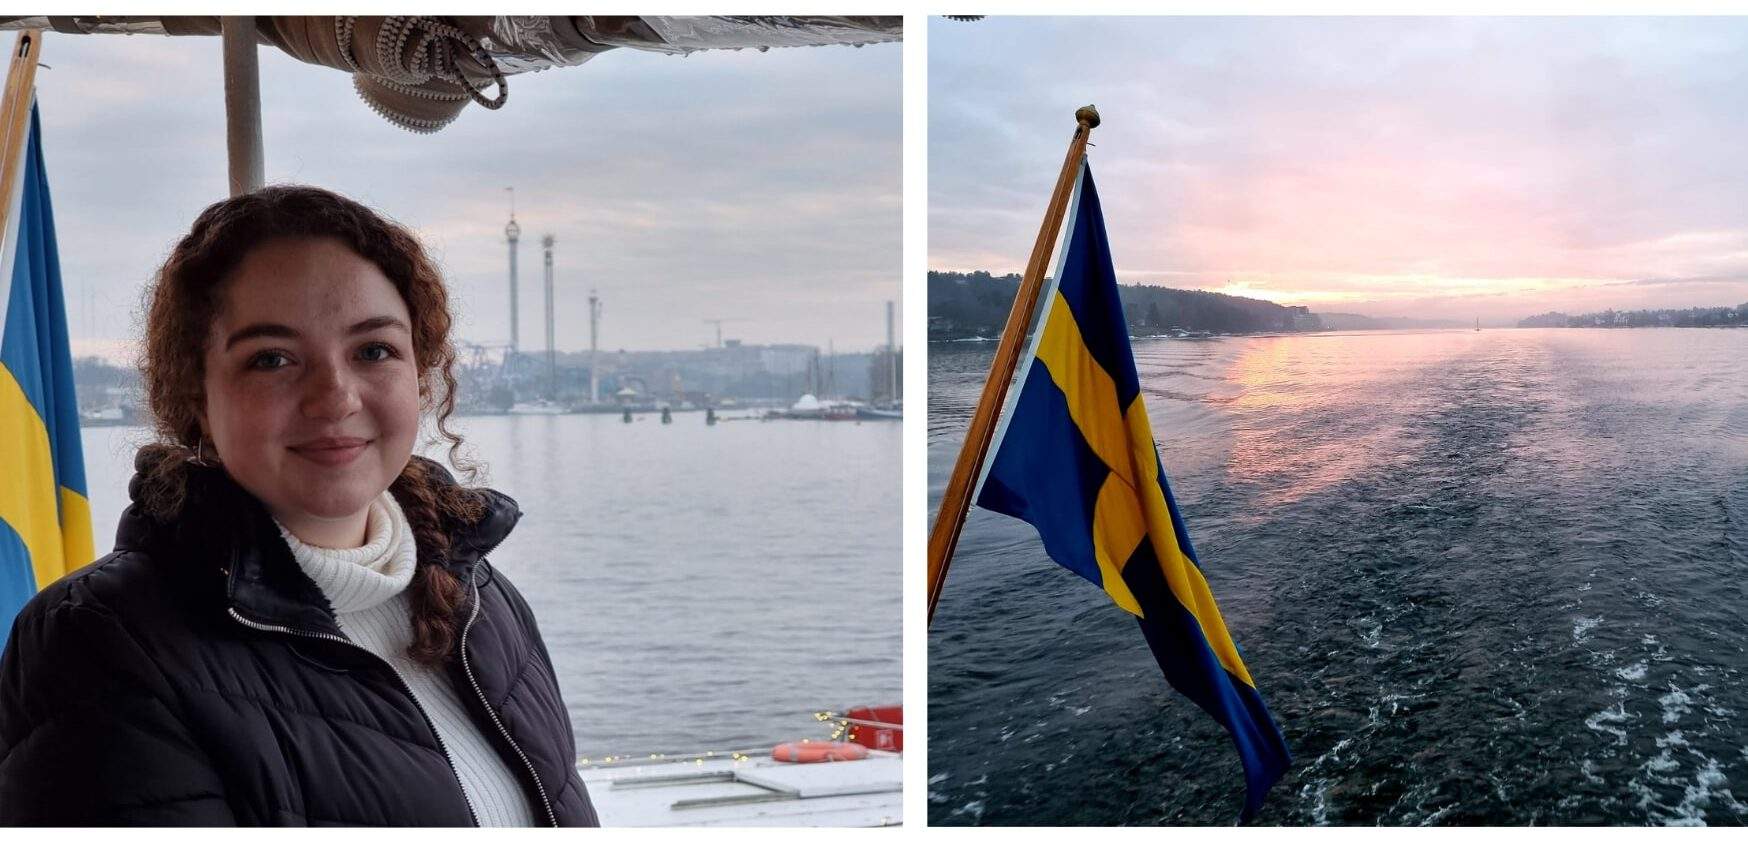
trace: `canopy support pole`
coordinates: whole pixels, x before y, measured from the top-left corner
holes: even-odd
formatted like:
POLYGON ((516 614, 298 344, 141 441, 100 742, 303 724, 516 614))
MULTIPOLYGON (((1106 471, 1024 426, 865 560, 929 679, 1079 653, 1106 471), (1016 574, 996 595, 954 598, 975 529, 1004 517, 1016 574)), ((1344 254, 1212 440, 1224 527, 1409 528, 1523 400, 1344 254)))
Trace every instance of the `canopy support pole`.
POLYGON ((1044 273, 1054 247, 1091 130, 1101 122, 1097 110, 1090 105, 1075 111, 1077 126, 994 358, 990 371, 944 494, 930 535, 928 549, 928 618, 931 622, 970 502, 971 483, 980 473, 1000 410, 1003 406, 1043 284, 1044 273))
POLYGON ((229 185, 230 195, 234 197, 261 188, 264 183, 264 157, 261 126, 258 60, 255 17, 246 16, 226 16, 221 18, 229 185))

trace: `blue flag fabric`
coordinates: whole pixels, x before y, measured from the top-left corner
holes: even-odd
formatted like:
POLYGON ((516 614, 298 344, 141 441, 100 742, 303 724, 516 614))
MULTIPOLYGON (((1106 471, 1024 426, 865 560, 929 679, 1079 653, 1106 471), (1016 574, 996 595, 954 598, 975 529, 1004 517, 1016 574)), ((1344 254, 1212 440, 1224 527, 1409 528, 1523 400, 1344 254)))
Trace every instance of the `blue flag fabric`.
POLYGON ((27 139, 14 166, 18 175, 10 196, 0 197, 8 206, 0 252, 0 645, 4 644, 17 610, 42 586, 91 561, 94 551, 60 270, 37 112, 33 102, 27 139))
POLYGON ((1037 530, 1050 558, 1103 588, 1117 605, 1135 615, 1167 681, 1232 733, 1248 782, 1242 821, 1253 817, 1290 762, 1290 754, 1228 631, 1206 582, 1163 471, 1141 395, 1099 201, 1089 167, 1083 164, 1065 251, 1022 373, 1021 390, 1006 420, 976 497, 979 506, 1030 522, 1037 530))

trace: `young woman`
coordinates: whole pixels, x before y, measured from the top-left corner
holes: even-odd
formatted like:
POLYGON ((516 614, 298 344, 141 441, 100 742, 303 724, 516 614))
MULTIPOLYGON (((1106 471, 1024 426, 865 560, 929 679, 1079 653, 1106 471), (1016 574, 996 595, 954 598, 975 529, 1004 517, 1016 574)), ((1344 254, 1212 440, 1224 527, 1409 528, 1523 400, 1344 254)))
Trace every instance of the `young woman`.
POLYGON ((525 600, 486 560, 522 514, 509 497, 457 484, 437 463, 412 455, 422 412, 430 412, 453 457, 461 440, 445 426, 453 407, 451 321, 441 276, 412 234, 349 199, 313 187, 272 187, 216 204, 202 213, 162 267, 150 300, 142 368, 159 442, 141 449, 113 553, 41 591, 18 616, 0 665, 0 823, 70 825, 596 825, 595 812, 575 769, 574 737, 547 652, 525 600))

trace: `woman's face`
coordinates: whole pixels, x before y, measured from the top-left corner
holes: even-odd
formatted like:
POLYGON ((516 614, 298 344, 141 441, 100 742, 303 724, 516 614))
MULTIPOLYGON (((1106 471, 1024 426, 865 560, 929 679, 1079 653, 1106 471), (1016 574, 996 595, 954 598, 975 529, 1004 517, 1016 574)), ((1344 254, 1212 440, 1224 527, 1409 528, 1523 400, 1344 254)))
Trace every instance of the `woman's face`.
POLYGON ((362 540, 367 506, 389 486, 408 463, 419 426, 420 400, 408 305, 378 268, 335 239, 283 239, 266 242, 249 253, 222 290, 221 305, 206 345, 204 426, 228 474, 263 503, 279 522, 302 540, 317 545, 346 546, 362 540))

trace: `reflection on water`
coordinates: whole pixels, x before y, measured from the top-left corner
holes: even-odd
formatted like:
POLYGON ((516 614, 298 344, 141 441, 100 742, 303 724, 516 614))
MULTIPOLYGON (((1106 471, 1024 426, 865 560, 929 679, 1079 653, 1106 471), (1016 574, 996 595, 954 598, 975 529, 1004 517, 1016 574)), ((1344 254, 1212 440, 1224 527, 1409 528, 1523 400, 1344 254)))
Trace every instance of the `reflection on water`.
POLYGON ((1268 337, 1238 344, 1229 379, 1240 389, 1229 407, 1227 474, 1254 487, 1260 504, 1279 505, 1317 494, 1351 478, 1383 468, 1376 461, 1388 457, 1405 433, 1400 426, 1429 394, 1415 386, 1422 372, 1449 366, 1491 338, 1472 332, 1447 332, 1435 334, 1393 333, 1365 335, 1365 343, 1328 335, 1268 337), (1367 411, 1375 400, 1391 402, 1389 413, 1367 411))
MULTIPOLYGON (((1226 619, 1297 757, 1264 809, 1264 824, 1741 824, 1748 819, 1748 594, 1748 330, 1507 330, 1136 342, 1136 358, 1163 461, 1226 619)), ((1220 728, 1164 685, 1134 624, 1101 593, 1046 560, 1028 524, 973 510, 930 631, 930 821, 937 824, 1230 823, 1243 791, 1236 756, 1220 728)), ((937 502, 988 363, 989 348, 931 347, 929 485, 937 502)))
MULTIPOLYGON (((900 424, 728 421, 706 428, 702 414, 680 414, 665 426, 648 417, 627 425, 616 416, 510 416, 457 418, 454 423, 489 469, 488 484, 514 497, 527 514, 513 534, 492 556, 493 564, 512 579, 534 608, 571 712, 581 754, 597 755, 748 747, 821 734, 811 712, 900 699, 900 424)), ((100 553, 111 546, 141 428, 87 428, 84 441, 100 553)))

